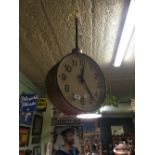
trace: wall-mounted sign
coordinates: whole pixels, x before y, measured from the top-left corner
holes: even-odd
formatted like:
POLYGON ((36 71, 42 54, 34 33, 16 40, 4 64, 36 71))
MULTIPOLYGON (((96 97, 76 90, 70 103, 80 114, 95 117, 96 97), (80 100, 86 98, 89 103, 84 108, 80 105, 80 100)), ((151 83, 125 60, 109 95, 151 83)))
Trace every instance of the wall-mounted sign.
POLYGON ((31 112, 35 111, 36 107, 36 103, 38 98, 38 96, 33 94, 21 94, 20 97, 20 102, 19 100, 20 104, 20 111, 25 112, 31 112))
POLYGON ((29 141, 30 127, 20 126, 19 129, 19 143, 20 147, 23 146, 28 146, 29 142, 29 141))
POLYGON ((37 107, 36 107, 38 111, 46 111, 47 103, 47 102, 46 98, 38 98, 37 101, 37 107))
POLYGON ((78 119, 73 117, 66 117, 62 118, 57 118, 57 119, 54 124, 57 125, 76 125, 81 124, 81 120, 78 119))
POLYGON ((33 113, 31 112, 20 112, 19 117, 19 122, 20 124, 24 124, 31 125, 32 121, 32 119, 33 113))
POLYGON ((117 136, 124 135, 124 131, 123 126, 111 126, 111 132, 113 136, 117 136))

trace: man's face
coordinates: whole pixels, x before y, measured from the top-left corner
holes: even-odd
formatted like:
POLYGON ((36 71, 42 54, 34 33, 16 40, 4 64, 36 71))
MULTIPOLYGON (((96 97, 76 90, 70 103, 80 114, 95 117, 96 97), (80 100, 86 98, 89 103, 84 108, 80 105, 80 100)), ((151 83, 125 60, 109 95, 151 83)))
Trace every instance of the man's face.
POLYGON ((74 143, 74 133, 70 132, 68 132, 64 137, 65 142, 69 143, 67 144, 73 145, 74 143))

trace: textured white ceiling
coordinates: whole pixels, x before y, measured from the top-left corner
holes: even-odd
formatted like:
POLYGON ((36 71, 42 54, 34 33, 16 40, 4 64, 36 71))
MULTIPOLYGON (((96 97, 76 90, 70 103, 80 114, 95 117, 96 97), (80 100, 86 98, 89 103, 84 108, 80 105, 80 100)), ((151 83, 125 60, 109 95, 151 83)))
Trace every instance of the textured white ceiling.
POLYGON ((74 18, 73 14, 77 8, 80 12, 79 35, 79 45, 83 52, 95 60, 100 66, 106 78, 107 84, 111 91, 114 95, 123 96, 130 96, 130 90, 134 93, 135 66, 134 53, 134 35, 126 53, 121 67, 117 68, 113 67, 114 58, 116 54, 118 44, 129 3, 129 0, 25 0, 20 0, 20 18, 20 56, 20 71, 26 75, 30 80, 44 91, 44 81, 47 73, 50 68, 59 61, 62 57, 71 52, 71 51, 75 46, 75 41, 74 37, 75 31, 74 18))

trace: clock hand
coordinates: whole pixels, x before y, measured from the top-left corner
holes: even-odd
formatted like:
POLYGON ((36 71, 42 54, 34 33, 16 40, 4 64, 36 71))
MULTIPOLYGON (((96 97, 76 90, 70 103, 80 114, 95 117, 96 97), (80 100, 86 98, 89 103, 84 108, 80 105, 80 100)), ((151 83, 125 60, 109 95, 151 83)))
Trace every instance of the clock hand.
POLYGON ((84 78, 85 68, 83 64, 81 71, 81 83, 83 83, 87 91, 92 98, 96 101, 97 101, 93 94, 91 92, 84 78))
POLYGON ((85 69, 83 64, 81 71, 81 83, 84 83, 85 82, 84 78, 84 74, 85 70, 83 69, 85 69))
POLYGON ((98 101, 96 99, 91 92, 84 78, 84 76, 85 70, 84 65, 83 65, 80 71, 80 75, 76 76, 79 78, 80 78, 80 82, 83 84, 84 84, 85 87, 90 96, 94 99, 92 100, 98 101))
POLYGON ((85 82, 84 77, 84 65, 83 65, 80 71, 80 75, 77 76, 80 80, 81 83, 84 83, 85 82))
POLYGON ((93 100, 97 101, 93 94, 91 92, 86 82, 85 81, 84 79, 84 85, 86 89, 89 94, 93 99, 93 100))

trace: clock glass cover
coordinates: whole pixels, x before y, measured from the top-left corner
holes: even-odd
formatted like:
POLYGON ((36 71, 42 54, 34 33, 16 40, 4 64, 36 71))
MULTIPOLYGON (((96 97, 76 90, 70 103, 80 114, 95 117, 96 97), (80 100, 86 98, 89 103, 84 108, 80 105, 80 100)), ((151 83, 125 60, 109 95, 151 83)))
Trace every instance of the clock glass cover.
POLYGON ((91 111, 95 109, 103 103, 105 96, 106 91, 104 75, 98 65, 92 59, 87 56, 83 54, 77 53, 73 54, 71 54, 67 56, 63 59, 59 65, 57 72, 57 80, 59 88, 63 96, 71 106, 73 106, 80 110, 85 111, 91 111))

